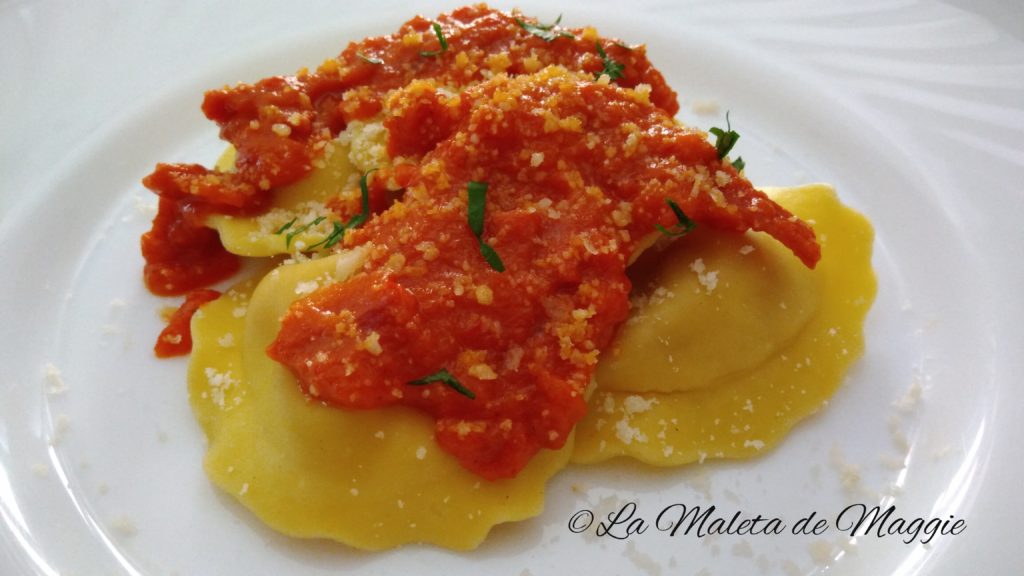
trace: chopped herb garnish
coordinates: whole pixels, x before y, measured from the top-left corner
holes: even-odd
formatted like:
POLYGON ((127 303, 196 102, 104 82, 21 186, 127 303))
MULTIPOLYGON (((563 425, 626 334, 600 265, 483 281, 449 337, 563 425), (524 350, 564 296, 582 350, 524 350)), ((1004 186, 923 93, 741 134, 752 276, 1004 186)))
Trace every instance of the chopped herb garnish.
POLYGON ((419 55, 426 57, 432 57, 440 55, 448 50, 448 44, 440 25, 435 22, 431 24, 434 32, 438 39, 440 46, 440 50, 432 51, 421 51, 419 55))
POLYGON ((329 235, 319 242, 309 246, 308 248, 311 249, 321 246, 326 249, 328 249, 332 247, 342 240, 347 227, 339 221, 332 221, 333 229, 329 235))
POLYGON ((283 225, 277 230, 275 231, 274 235, 279 235, 289 228, 297 221, 297 217, 283 225))
POLYGON ((576 37, 568 31, 557 31, 553 30, 561 21, 562 17, 561 13, 556 20, 551 24, 531 24, 517 18, 516 23, 526 31, 533 35, 538 37, 547 42, 551 42, 560 37, 570 38, 574 39, 576 37))
POLYGON ((475 399, 476 394, 463 385, 449 372, 443 368, 437 372, 419 379, 407 382, 408 385, 419 386, 437 382, 440 382, 448 386, 460 394, 470 399, 475 399))
POLYGON ((370 174, 379 169, 375 168, 363 173, 360 179, 361 203, 361 213, 354 215, 347 224, 343 224, 339 221, 332 222, 333 226, 332 232, 323 240, 310 246, 309 249, 315 248, 322 245, 325 248, 331 248, 342 240, 346 231, 360 226, 368 220, 370 213, 369 201, 368 178, 370 174))
POLYGON ((361 194, 361 213, 352 217, 345 227, 350 228, 354 228, 359 226, 369 219, 370 213, 369 201, 368 178, 370 174, 378 170, 376 167, 363 173, 359 183, 361 194))
POLYGON ((505 272, 505 266, 497 253, 491 246, 487 244, 481 239, 479 241, 479 248, 482 255, 489 265, 498 272, 505 272))
POLYGON ((598 54, 601 58, 603 64, 603 68, 601 72, 595 74, 595 79, 599 79, 603 75, 607 75, 612 82, 623 77, 624 65, 616 61, 609 57, 599 42, 595 43, 598 54))
POLYGON ((484 258, 493 269, 499 272, 504 272, 505 268, 497 252, 482 239, 484 224, 484 217, 488 184, 482 182, 470 181, 467 186, 468 196, 468 224, 475 237, 478 239, 480 252, 484 258))
POLYGON ((741 157, 737 157, 736 160, 732 161, 732 165, 738 172, 742 172, 745 167, 745 162, 741 157))
POLYGON ((316 218, 312 221, 298 228, 293 230, 286 235, 286 248, 290 246, 291 241, 298 235, 304 232, 310 228, 317 225, 323 221, 325 217, 321 216, 316 218))
POLYGON ((361 52, 357 52, 356 56, 365 62, 375 65, 383 65, 384 61, 379 58, 366 55, 361 52))
POLYGON ((716 136, 716 141, 715 146, 720 160, 725 158, 734 146, 740 137, 738 133, 731 129, 731 125, 729 117, 729 112, 726 113, 727 126, 726 130, 716 127, 711 128, 710 132, 716 136))
POLYGON ((468 223, 475 236, 480 237, 483 232, 487 185, 486 183, 471 181, 467 184, 468 198, 468 223))
POLYGON ((691 220, 674 201, 670 199, 666 199, 666 203, 669 205, 678 221, 670 230, 659 224, 655 224, 656 228, 662 233, 671 237, 680 237, 690 232, 696 227, 696 223, 691 220))

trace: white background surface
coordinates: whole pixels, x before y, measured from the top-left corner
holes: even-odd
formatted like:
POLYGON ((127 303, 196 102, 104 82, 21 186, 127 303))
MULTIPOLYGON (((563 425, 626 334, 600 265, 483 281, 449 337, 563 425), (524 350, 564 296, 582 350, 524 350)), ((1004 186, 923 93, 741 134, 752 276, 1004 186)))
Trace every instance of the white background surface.
POLYGON ((1024 286, 1021 217, 1024 213, 1024 15, 1018 2, 987 2, 958 8, 927 2, 696 2, 562 3, 556 9, 519 4, 542 19, 564 11, 567 24, 595 23, 603 33, 650 43, 651 57, 681 94, 684 119, 707 128, 720 119, 697 116, 689 106, 697 99, 715 99, 746 127, 740 148, 755 183, 787 185, 813 180, 834 181, 845 199, 870 214, 878 230, 879 299, 869 321, 869 352, 829 411, 800 428, 781 449, 758 461, 655 475, 624 467, 577 472, 552 484, 548 513, 534 522, 496 532, 495 543, 465 557, 415 548, 379 556, 358 554, 327 544, 290 542, 267 531, 205 485, 198 468, 203 442, 184 402, 183 363, 156 363, 147 356, 160 303, 140 289, 136 236, 148 225, 134 208, 137 182, 157 160, 209 161, 217 151, 216 130, 197 112, 203 89, 312 65, 361 35, 388 33, 414 13, 433 14, 458 3, 261 2, 243 7, 189 1, 175 4, 0 2, 0 127, 0 241, 4 242, 0 379, 0 551, 0 573, 114 574, 121 570, 146 574, 387 572, 435 567, 448 573, 555 573, 558 567, 591 565, 595 573, 644 573, 650 557, 662 574, 759 573, 759 564, 734 551, 740 540, 698 543, 652 538, 612 542, 577 539, 563 528, 573 510, 612 498, 656 505, 709 492, 720 507, 793 513, 851 498, 838 487, 826 454, 838 444, 861 470, 868 493, 898 492, 896 503, 916 515, 957 513, 968 520, 967 532, 925 548, 862 540, 830 562, 813 562, 807 541, 747 539, 771 573, 785 574, 790 561, 798 573, 1011 574, 1024 564, 1024 552, 1014 542, 1024 502, 1020 492, 1024 410, 1020 289, 1024 286), (62 368, 71 392, 56 400, 44 398, 42 368, 47 361, 62 368), (891 407, 917 378, 924 387, 922 406, 907 415, 891 407), (879 465, 880 457, 895 453, 908 464, 904 474, 879 465), (63 440, 53 443, 58 414, 71 421, 63 440), (576 480, 594 488, 585 499, 567 495, 576 480), (894 416, 910 448, 895 452, 894 416), (125 333, 107 340, 96 327, 113 323, 125 333), (115 297, 127 302, 122 318, 109 305, 115 297))

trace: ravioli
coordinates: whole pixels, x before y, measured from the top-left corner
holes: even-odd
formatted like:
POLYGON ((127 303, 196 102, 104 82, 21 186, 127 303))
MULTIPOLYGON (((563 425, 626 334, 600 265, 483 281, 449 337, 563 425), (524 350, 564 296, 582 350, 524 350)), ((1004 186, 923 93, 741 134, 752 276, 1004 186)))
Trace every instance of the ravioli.
POLYGON ((876 281, 870 264, 873 230, 865 217, 841 204, 830 186, 812 185, 768 192, 774 200, 814 226, 822 247, 822 258, 815 270, 807 270, 772 239, 761 233, 733 234, 709 229, 677 242, 661 254, 644 254, 634 274, 641 303, 598 365, 596 393, 591 397, 589 414, 577 425, 573 462, 589 464, 624 455, 656 466, 672 466, 712 458, 752 457, 776 445, 796 423, 824 406, 844 378, 850 364, 863 353, 863 322, 875 295, 876 281))
MULTIPOLYGON (((326 204, 333 200, 356 204, 358 200, 358 179, 363 172, 391 164, 386 155, 386 132, 379 121, 370 123, 354 121, 326 148, 324 154, 307 177, 295 183, 274 190, 269 211, 256 216, 238 216, 214 214, 207 218, 207 225, 216 230, 225 249, 237 255, 251 257, 268 257, 295 252, 323 240, 332 230, 331 220, 337 218, 326 204)), ((217 169, 226 173, 234 170, 236 149, 229 146, 217 162, 217 169)))
POLYGON ((632 266, 630 273, 634 286, 629 319, 620 329, 615 342, 605 353, 595 375, 604 390, 662 392, 674 392, 704 388, 725 377, 760 364, 795 338, 819 308, 821 289, 812 270, 805 267, 782 246, 765 234, 731 234, 700 226, 679 242, 645 251, 632 266), (723 339, 708 338, 707 327, 713 327, 712 333, 726 335, 729 353, 723 353, 723 339))
POLYGON ((495 524, 528 518, 542 511, 545 482, 569 462, 592 463, 623 455, 657 466, 675 466, 710 458, 754 456, 775 445, 796 422, 823 407, 863 348, 862 325, 876 288, 870 264, 872 229, 862 216, 841 204, 828 186, 818 185, 769 191, 773 199, 815 225, 824 253, 816 271, 809 271, 774 240, 759 232, 743 235, 707 230, 644 255, 631 270, 638 287, 633 314, 599 364, 590 411, 562 451, 542 451, 515 479, 484 482, 435 446, 431 418, 408 408, 355 411, 327 407, 304 397, 290 372, 263 352, 277 333, 278 319, 293 300, 325 283, 343 281, 361 268, 363 248, 274 269, 260 281, 247 280, 203 308, 193 321, 194 349, 188 375, 193 410, 210 441, 204 467, 212 481, 277 530, 293 536, 331 538, 361 549, 376 550, 422 541, 454 549, 474 549, 495 524))
POLYGON ((291 302, 317 285, 344 280, 361 267, 365 250, 357 249, 321 259, 279 267, 265 276, 253 291, 254 281, 246 281, 202 309, 193 320, 194 347, 188 377, 192 407, 210 442, 204 468, 214 484, 233 496, 271 527, 291 536, 330 538, 364 550, 380 550, 418 541, 461 550, 475 548, 494 525, 535 516, 543 509, 544 483, 567 463, 573 447, 571 438, 562 450, 540 453, 515 479, 484 482, 434 445, 432 419, 411 409, 393 408, 365 411, 342 410, 324 406, 305 397, 289 371, 267 357, 264 351, 277 333, 280 318, 291 302))

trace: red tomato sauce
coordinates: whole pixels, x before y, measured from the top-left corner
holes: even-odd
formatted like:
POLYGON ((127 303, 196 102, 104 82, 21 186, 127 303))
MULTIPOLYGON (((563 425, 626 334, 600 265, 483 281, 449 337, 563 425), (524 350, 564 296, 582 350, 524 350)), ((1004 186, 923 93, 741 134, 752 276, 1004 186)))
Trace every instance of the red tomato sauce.
MULTIPOLYGON (((237 150, 236 170, 224 173, 195 165, 161 164, 143 182, 162 198, 152 230, 143 237, 147 284, 156 294, 179 294, 230 276, 239 264, 203 221, 211 213, 252 214, 268 209, 275 189, 305 178, 330 141, 351 122, 383 114, 390 156, 403 160, 371 177, 370 193, 374 217, 345 236, 345 246, 368 245, 371 253, 364 270, 348 281, 326 286, 292 305, 268 354, 290 368, 307 394, 337 407, 368 409, 399 404, 422 410, 435 418, 437 443, 470 470, 490 480, 515 476, 539 450, 561 448, 586 410, 585 396, 599 353, 628 314, 627 260, 659 223, 668 228, 678 223, 666 200, 672 200, 698 223, 737 231, 762 230, 779 239, 810 267, 818 260, 819 250, 811 229, 755 189, 718 155, 703 133, 675 123, 676 97, 640 46, 630 48, 578 28, 549 42, 528 32, 516 16, 475 5, 437 17, 448 49, 443 49, 429 19, 413 18, 395 34, 354 43, 315 70, 207 92, 202 109, 237 150), (485 227, 479 240, 468 226, 467 186, 471 182, 487 183, 485 227), (595 81, 606 64, 597 47, 623 68, 614 85, 595 81), (480 252, 483 241, 500 255, 506 271, 495 271, 480 252), (390 178, 406 189, 398 199, 382 183, 390 178), (443 374, 452 380, 416 386, 409 383, 443 374)), ((174 319, 169 340, 188 337, 187 322, 174 319)), ((331 204, 345 221, 359 208, 342 201, 331 204)))
MULTIPOLYGON (((314 73, 304 70, 293 76, 271 78, 207 92, 202 107, 204 114, 220 126, 220 136, 236 148, 236 171, 226 173, 194 164, 160 164, 142 183, 162 198, 151 229, 142 237, 142 252, 146 261, 144 280, 149 290, 158 295, 178 295, 228 278, 239 269, 239 260, 222 248, 216 234, 203 223, 209 214, 257 214, 268 208, 273 190, 305 178, 330 141, 352 120, 370 118, 382 110, 388 93, 417 79, 428 79, 454 90, 479 82, 497 72, 523 74, 553 63, 592 74, 604 66, 594 44, 600 42, 608 54, 625 65, 620 85, 649 84, 653 101, 671 115, 678 111, 676 96, 647 58, 644 46, 629 47, 578 28, 570 31, 574 38, 560 37, 550 43, 530 33, 519 24, 522 17, 479 5, 461 8, 437 18, 449 48, 434 57, 422 53, 441 50, 431 21, 419 16, 405 23, 396 33, 350 44, 338 57, 326 60, 314 73)), ((436 134, 424 134, 431 112, 421 106, 418 129, 390 142, 391 155, 420 155, 431 149, 450 126, 439 126, 436 134)), ((346 221, 353 213, 339 215, 346 221)))
POLYGON ((161 333, 154 348, 156 355, 162 358, 188 354, 191 350, 192 342, 190 327, 191 318, 202 304, 215 300, 220 296, 220 292, 207 289, 201 289, 190 292, 183 303, 171 316, 167 325, 161 333))
MULTIPOLYGON (((644 82, 652 87, 652 100, 672 115, 678 110, 675 94, 647 59, 643 46, 628 48, 608 39, 586 38, 582 29, 572 30, 576 39, 560 38, 549 43, 527 32, 517 21, 519 17, 480 5, 463 8, 437 17, 449 48, 435 57, 421 54, 441 48, 429 20, 419 16, 405 23, 396 34, 351 43, 337 58, 328 59, 315 72, 301 71, 297 76, 268 78, 252 85, 244 84, 207 92, 201 110, 221 127, 220 136, 237 148, 236 171, 225 173, 197 165, 161 164, 142 183, 161 197, 160 212, 143 241, 147 287, 156 294, 179 294, 229 277, 237 269, 201 223, 211 213, 259 213, 266 208, 273 189, 296 182, 308 174, 326 146, 351 120, 369 118, 382 110, 387 93, 416 79, 431 79, 454 90, 476 83, 499 71, 520 75, 552 63, 592 73, 603 68, 594 43, 600 40, 609 54, 625 64, 625 76, 618 82, 628 87, 644 82)), ((437 138, 415 141, 394 140, 393 151, 405 155, 425 153, 437 138)))
MULTIPOLYGON (((326 286, 292 305, 268 354, 291 369, 307 394, 332 405, 356 409, 405 404, 435 417, 437 442, 466 468, 489 480, 515 476, 539 450, 561 448, 586 410, 586 393, 599 355, 628 313, 627 260, 658 224, 669 228, 678 223, 666 200, 672 199, 695 221, 726 229, 767 231, 812 266, 820 256, 812 230, 754 188, 727 163, 721 161, 703 133, 680 126, 651 96, 594 81, 593 76, 550 70, 534 76, 500 77, 471 88, 443 112, 448 121, 429 127, 436 145, 425 154, 402 199, 345 238, 347 246, 370 245, 370 257, 362 272, 347 281, 326 286), (498 273, 483 257, 468 223, 467 186, 472 181, 488 184, 483 240, 499 254, 506 271, 498 273), (442 382, 417 387, 409 384, 443 369, 476 397, 472 398, 442 382)), ((391 95, 385 109, 391 118, 418 118, 437 113, 437 102, 414 86, 391 95)))

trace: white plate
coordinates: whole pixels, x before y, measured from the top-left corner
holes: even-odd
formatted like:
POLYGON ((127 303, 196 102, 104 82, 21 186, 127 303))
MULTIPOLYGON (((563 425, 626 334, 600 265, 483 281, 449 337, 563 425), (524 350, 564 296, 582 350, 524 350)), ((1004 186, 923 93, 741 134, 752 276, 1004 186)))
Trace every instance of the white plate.
POLYGON ((316 1, 312 14, 288 2, 263 2, 240 11, 234 4, 59 6, 16 2, 0 6, 4 91, 0 241, 2 245, 0 412, 0 574, 334 574, 338 573, 667 574, 1007 574, 1024 564, 1022 547, 1013 545, 1019 515, 1024 394, 1020 389, 1023 311, 1017 293, 1023 285, 1020 218, 1024 213, 1024 45, 981 17, 927 2, 707 2, 684 6, 632 1, 627 9, 564 1, 557 9, 521 4, 527 13, 549 18, 561 10, 568 25, 595 24, 605 34, 648 43, 651 57, 681 94, 684 121, 708 128, 730 109, 751 180, 765 186, 832 181, 845 201, 868 214, 876 226, 875 264, 881 286, 867 326, 868 350, 828 409, 800 426, 780 448, 757 460, 656 471, 628 464, 570 469, 550 483, 547 510, 537 519, 498 528, 478 551, 462 554, 415 546, 367 555, 327 542, 301 542, 278 536, 208 484, 200 468, 204 442, 186 404, 183 360, 157 361, 149 353, 163 302, 142 288, 138 236, 148 227, 153 201, 137 182, 158 160, 211 162, 222 144, 197 109, 203 89, 313 65, 363 35, 389 33, 414 12, 437 13, 441 7, 384 0, 355 7, 316 1), (602 518, 631 500, 648 521, 669 503, 716 505, 721 512, 782 517, 789 525, 813 511, 831 521, 849 503, 894 503, 901 516, 965 519, 967 529, 959 536, 938 536, 927 546, 874 536, 846 537, 833 526, 822 536, 675 536, 651 530, 623 541, 569 532, 569 517, 586 507, 602 518), (68 391, 47 395, 46 363, 59 369, 68 391), (697 115, 695 102, 717 101, 718 115, 697 115), (860 481, 842 486, 854 466, 860 481))

